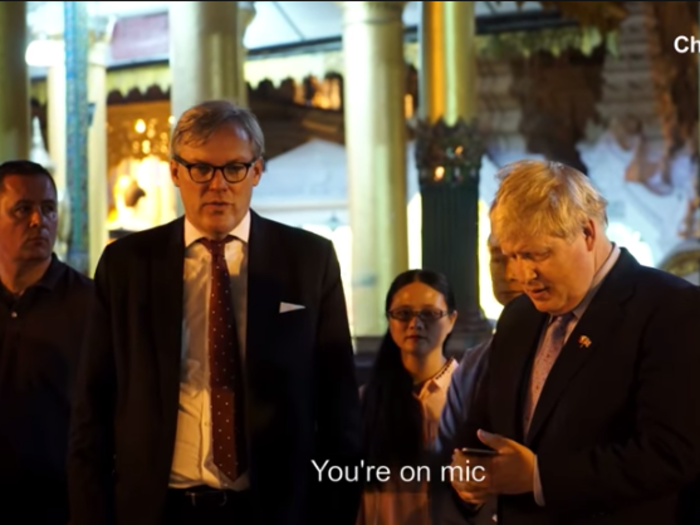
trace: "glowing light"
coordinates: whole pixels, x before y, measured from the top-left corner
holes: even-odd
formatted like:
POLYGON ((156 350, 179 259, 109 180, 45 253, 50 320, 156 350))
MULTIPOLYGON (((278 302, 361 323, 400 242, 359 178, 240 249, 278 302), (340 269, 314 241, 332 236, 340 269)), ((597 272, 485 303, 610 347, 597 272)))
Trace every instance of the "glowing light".
POLYGON ((478 242, 479 278, 480 305, 486 317, 490 319, 498 319, 501 313, 503 306, 498 302, 494 296, 490 270, 490 253, 488 247, 488 239, 491 232, 489 216, 489 205, 483 200, 479 198, 478 207, 478 242))
POLYGON ((420 192, 416 192, 409 202, 407 208, 408 237, 409 265, 410 268, 420 268, 422 265, 422 235, 421 231, 422 219, 422 200, 420 192))
POLYGON ((135 128, 134 128, 137 133, 141 133, 145 132, 146 128, 146 124, 144 120, 142 119, 138 119, 135 124, 135 128))
POLYGON ((405 117, 408 119, 412 118, 414 113, 414 107, 413 96, 410 94, 406 94, 404 98, 404 109, 405 117))
POLYGON ((43 39, 31 41, 25 52, 25 60, 27 65, 35 67, 50 67, 58 65, 64 60, 64 52, 62 42, 43 39))
POLYGON ((654 257, 650 246, 641 239, 641 234, 625 224, 618 222, 611 222, 607 229, 607 234, 610 240, 620 246, 627 248, 630 253, 636 258, 639 263, 645 266, 654 267, 654 257))

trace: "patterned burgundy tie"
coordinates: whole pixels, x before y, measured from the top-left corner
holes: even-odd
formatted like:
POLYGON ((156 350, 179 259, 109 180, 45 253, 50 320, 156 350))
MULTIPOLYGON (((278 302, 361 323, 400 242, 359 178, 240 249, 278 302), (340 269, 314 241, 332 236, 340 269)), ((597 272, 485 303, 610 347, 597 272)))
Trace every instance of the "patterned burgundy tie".
POLYGON ((575 318, 574 313, 568 313, 557 317, 552 321, 548 328, 541 346, 537 352, 533 366, 529 390, 523 413, 524 415, 524 425, 525 433, 527 434, 535 409, 546 380, 565 343, 568 327, 575 318))
POLYGON ((200 239, 201 243, 208 249, 212 256, 211 277, 211 291, 209 309, 208 351, 210 372, 211 404, 214 462, 217 466, 231 481, 235 481, 246 469, 246 457, 243 426, 244 418, 242 398, 241 365, 234 312, 230 286, 230 278, 224 253, 225 245, 235 239, 229 235, 225 240, 219 241, 200 239))

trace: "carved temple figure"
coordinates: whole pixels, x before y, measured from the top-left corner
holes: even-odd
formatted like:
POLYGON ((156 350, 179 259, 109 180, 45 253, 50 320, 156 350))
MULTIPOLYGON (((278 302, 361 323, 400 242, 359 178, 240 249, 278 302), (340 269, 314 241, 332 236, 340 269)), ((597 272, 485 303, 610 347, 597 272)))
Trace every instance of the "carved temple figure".
POLYGON ((154 226, 154 224, 144 216, 144 211, 138 205, 142 198, 146 196, 146 191, 140 187, 136 179, 128 173, 120 176, 113 190, 114 194, 115 212, 112 216, 109 226, 110 230, 115 229, 119 229, 129 231, 139 231, 154 226))
MULTIPOLYGON (((657 264, 683 238, 688 204, 694 197, 691 174, 694 170, 690 156, 678 154, 670 159, 668 171, 672 184, 667 191, 651 191, 654 182, 660 181, 659 163, 648 158, 648 150, 638 122, 632 117, 612 118, 607 129, 597 131, 600 135, 578 146, 582 160, 588 167, 590 177, 609 202, 609 220, 615 229, 624 225, 629 234, 639 236, 639 250, 645 245, 651 250, 650 264, 657 264)), ((597 132, 590 130, 591 136, 597 132)))

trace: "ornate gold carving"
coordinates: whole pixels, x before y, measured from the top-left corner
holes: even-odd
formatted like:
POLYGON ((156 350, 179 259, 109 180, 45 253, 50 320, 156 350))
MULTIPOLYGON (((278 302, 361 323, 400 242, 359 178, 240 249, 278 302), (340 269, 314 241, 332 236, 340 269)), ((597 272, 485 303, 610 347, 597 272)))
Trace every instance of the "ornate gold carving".
MULTIPOLYGON (((545 8, 554 8, 561 13, 564 17, 576 19, 581 25, 595 27, 604 32, 615 30, 628 15, 625 5, 626 2, 616 1, 599 1, 595 2, 573 1, 541 1, 540 4, 545 8)), ((518 6, 526 2, 518 1, 518 6)))
POLYGON ((694 273, 700 273, 700 246, 696 249, 679 253, 675 255, 669 260, 664 263, 661 269, 680 277, 686 277, 694 273))
POLYGON ((588 57, 603 46, 608 53, 617 54, 617 44, 616 33, 605 34, 594 27, 578 26, 576 27, 569 27, 545 29, 534 31, 511 32, 480 36, 476 39, 477 43, 477 53, 479 58, 487 58, 502 59, 522 56, 527 58, 541 52, 547 52, 557 57, 569 50, 576 50, 588 57))
POLYGON ((689 2, 640 3, 647 28, 646 36, 648 40, 647 55, 650 64, 654 88, 656 108, 664 140, 664 149, 660 163, 661 178, 665 183, 671 184, 670 163, 675 153, 688 143, 692 152, 697 152, 697 142, 696 138, 698 107, 698 90, 697 57, 694 53, 677 53, 672 45, 676 35, 695 35, 697 30, 697 4, 689 2))
POLYGON ((416 128, 416 144, 415 155, 421 186, 432 185, 447 185, 478 184, 483 148, 476 123, 468 124, 460 118, 456 124, 451 126, 446 124, 443 119, 439 119, 436 123, 430 124, 424 121, 418 121, 416 128))
POLYGON ((144 93, 153 86, 158 86, 163 92, 167 92, 170 88, 172 79, 170 69, 167 63, 163 64, 156 64, 145 66, 112 70, 107 72, 106 83, 106 92, 118 91, 124 95, 135 88, 144 93))
POLYGON ((654 89, 656 109, 664 139, 664 148, 659 164, 659 170, 661 174, 661 180, 670 186, 670 164, 677 141, 678 124, 676 110, 671 92, 672 85, 674 78, 673 65, 667 60, 661 44, 660 33, 656 19, 658 15, 654 5, 649 3, 641 3, 647 24, 647 37, 649 41, 647 47, 647 54, 651 70, 654 89))
POLYGON ((601 49, 589 58, 573 50, 568 50, 559 57, 543 54, 524 60, 512 60, 511 65, 513 77, 518 80, 512 84, 511 93, 518 100, 522 113, 519 130, 526 139, 527 150, 534 154, 540 154, 549 159, 560 161, 585 172, 586 170, 576 146, 586 135, 588 124, 599 120, 597 108, 601 95, 603 63, 605 56, 601 49))
POLYGON ((121 161, 128 158, 141 159, 153 155, 164 160, 168 160, 170 128, 170 101, 160 101, 108 106, 107 111, 108 133, 108 169, 118 166, 121 161))
POLYGON ((255 88, 251 92, 251 97, 263 100, 277 100, 304 106, 337 111, 342 109, 343 85, 341 76, 334 73, 328 73, 324 79, 319 80, 314 76, 308 76, 300 83, 291 78, 287 78, 276 88, 271 80, 264 80, 255 88))

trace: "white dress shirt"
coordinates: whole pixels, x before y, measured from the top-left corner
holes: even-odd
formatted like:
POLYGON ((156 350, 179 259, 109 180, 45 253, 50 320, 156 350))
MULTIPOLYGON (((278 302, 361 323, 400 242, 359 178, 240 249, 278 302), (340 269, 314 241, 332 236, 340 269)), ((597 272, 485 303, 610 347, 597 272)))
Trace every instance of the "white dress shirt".
MULTIPOLYGON (((227 478, 213 462, 208 353, 208 320, 211 279, 211 255, 205 246, 197 241, 205 236, 185 218, 184 237, 185 246, 183 312, 180 388, 177 429, 170 479, 170 488, 186 488, 200 485, 237 490, 248 488, 248 477, 246 473, 234 481, 227 478)), ((247 250, 251 220, 249 211, 239 225, 230 234, 236 238, 225 245, 225 256, 231 280, 231 288, 241 355, 241 364, 245 361, 247 287, 247 250)))

